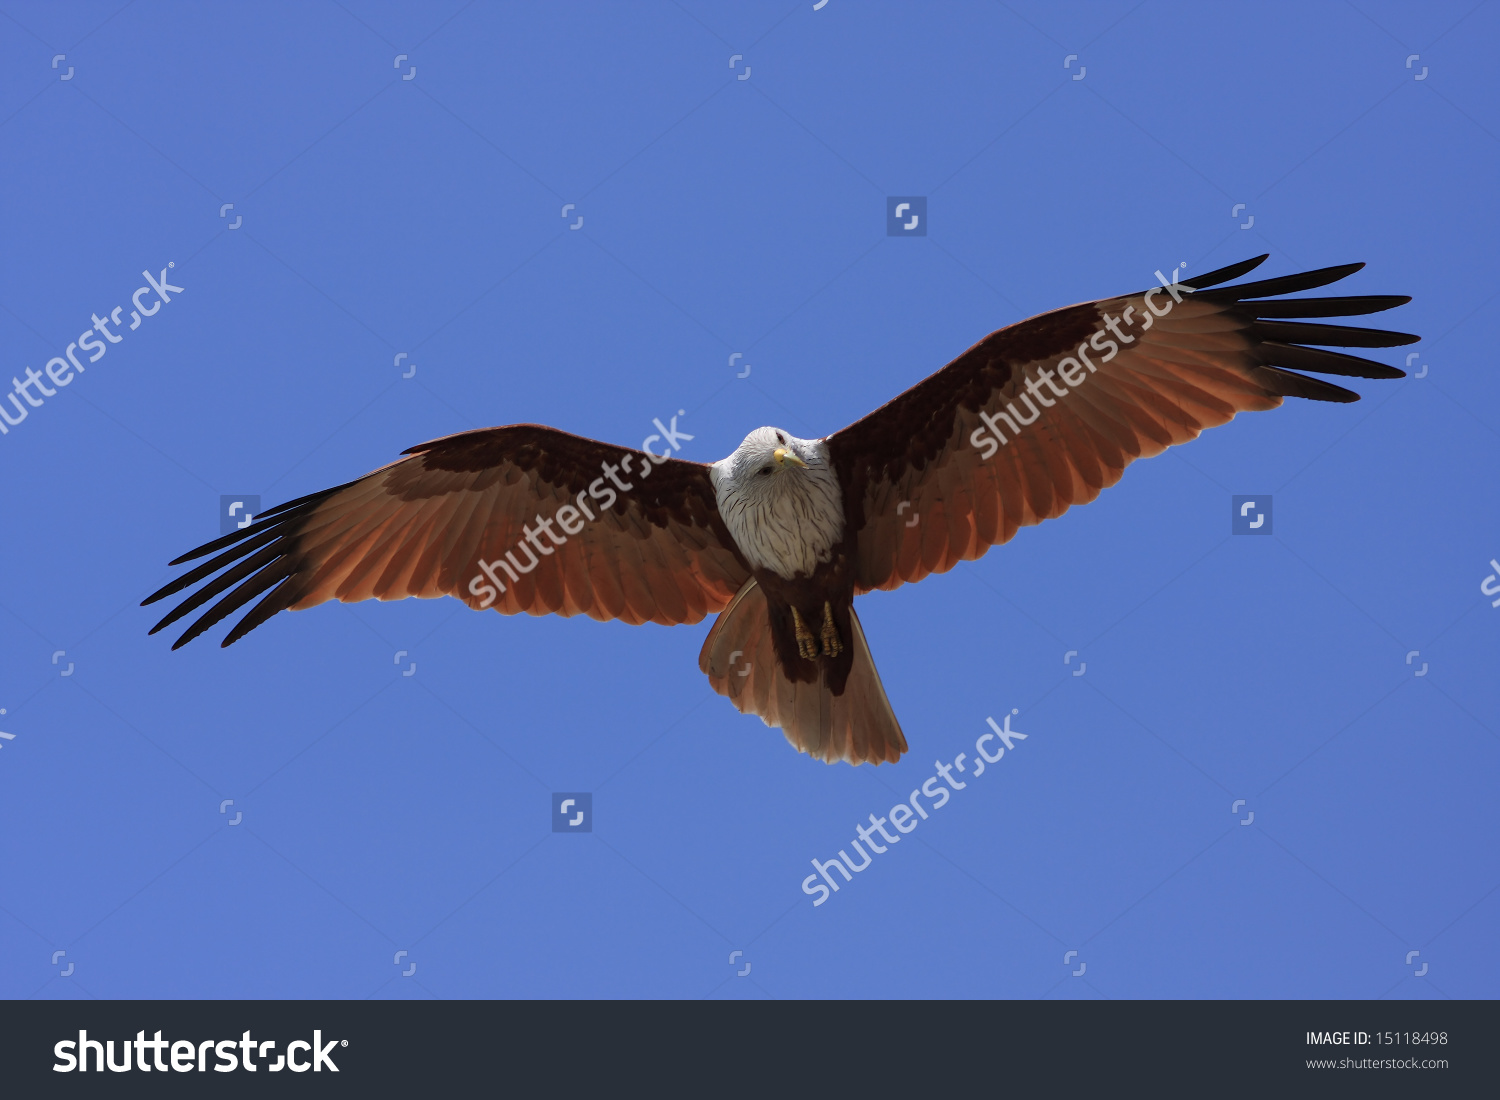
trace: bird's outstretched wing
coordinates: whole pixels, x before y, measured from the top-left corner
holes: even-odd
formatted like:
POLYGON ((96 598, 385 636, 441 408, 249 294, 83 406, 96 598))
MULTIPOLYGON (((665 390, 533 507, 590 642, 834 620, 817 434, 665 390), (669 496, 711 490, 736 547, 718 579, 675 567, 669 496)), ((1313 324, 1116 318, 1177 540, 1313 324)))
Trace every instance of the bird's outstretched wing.
POLYGON ((856 592, 894 588, 979 556, 1017 531, 1091 500, 1119 479, 1128 463, 1189 440, 1243 411, 1275 408, 1286 395, 1340 403, 1358 400, 1358 394, 1298 371, 1370 378, 1402 378, 1405 372, 1363 358, 1310 346, 1387 347, 1413 343, 1419 337, 1386 331, 1284 320, 1369 314, 1407 303, 1406 295, 1263 300, 1325 286, 1364 267, 1354 264, 1209 290, 1249 272, 1267 257, 1262 256, 1165 288, 1059 309, 992 333, 934 375, 827 440, 857 544, 856 592))
POLYGON ((408 456, 351 483, 295 500, 263 513, 252 525, 190 552, 171 564, 216 555, 142 601, 147 605, 213 577, 153 628, 152 634, 216 598, 174 645, 174 650, 259 596, 260 600, 226 637, 225 647, 284 609, 303 609, 327 601, 454 596, 476 609, 490 607, 504 613, 557 614, 667 624, 694 623, 726 606, 751 573, 718 514, 707 466, 674 459, 653 461, 644 454, 536 425, 518 425, 457 434, 409 449, 408 456), (606 475, 605 464, 615 467, 622 489, 606 475))

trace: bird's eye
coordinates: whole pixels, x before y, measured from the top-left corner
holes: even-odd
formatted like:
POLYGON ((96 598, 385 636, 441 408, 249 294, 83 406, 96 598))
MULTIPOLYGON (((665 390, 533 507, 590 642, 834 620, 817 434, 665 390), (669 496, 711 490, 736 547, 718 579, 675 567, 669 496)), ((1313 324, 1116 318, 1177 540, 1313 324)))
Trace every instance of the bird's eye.
POLYGON ((757 472, 761 475, 769 475, 772 471, 772 467, 768 465, 763 467, 757 472))
POLYGON ((778 442, 784 445, 787 442, 784 436, 781 432, 777 432, 777 436, 778 442))

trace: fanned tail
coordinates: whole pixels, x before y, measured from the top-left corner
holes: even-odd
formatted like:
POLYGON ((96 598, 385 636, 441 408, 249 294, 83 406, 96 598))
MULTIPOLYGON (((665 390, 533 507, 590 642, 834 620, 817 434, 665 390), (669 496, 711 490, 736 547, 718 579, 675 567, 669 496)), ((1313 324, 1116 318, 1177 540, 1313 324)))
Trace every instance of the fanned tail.
POLYGON ((793 747, 827 763, 896 762, 908 747, 888 700, 857 616, 850 608, 853 664, 843 693, 834 695, 821 668, 817 681, 809 683, 792 682, 783 672, 774 650, 767 599, 754 578, 746 582, 716 621, 700 653, 699 665, 716 692, 729 698, 740 712, 757 715, 769 726, 779 727, 793 747))

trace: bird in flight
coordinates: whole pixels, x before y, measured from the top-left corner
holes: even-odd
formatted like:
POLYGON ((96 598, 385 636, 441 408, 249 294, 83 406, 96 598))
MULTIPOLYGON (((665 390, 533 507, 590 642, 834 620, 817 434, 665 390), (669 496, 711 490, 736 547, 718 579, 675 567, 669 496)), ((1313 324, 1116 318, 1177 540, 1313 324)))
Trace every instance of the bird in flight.
POLYGON ((895 762, 907 749, 853 607, 853 597, 941 574, 1115 484, 1130 461, 1155 455, 1243 412, 1275 409, 1285 397, 1352 403, 1360 395, 1307 373, 1379 379, 1404 377, 1403 370, 1327 348, 1389 347, 1413 343, 1419 336, 1305 320, 1371 314, 1407 303, 1407 295, 1274 298, 1326 286, 1363 268, 1356 263, 1226 287, 1267 259, 1262 256, 1190 279, 1163 276, 1147 291, 1058 309, 998 330, 904 393, 848 427, 822 439, 803 439, 773 427, 757 428, 725 459, 705 465, 525 424, 464 432, 412 447, 400 459, 357 480, 282 504, 244 528, 185 554, 174 565, 213 555, 144 600, 145 605, 199 586, 152 629, 152 634, 215 600, 174 644, 174 650, 259 597, 221 643, 228 646, 284 609, 301 610, 329 601, 454 597, 476 609, 689 625, 717 613, 698 660, 714 691, 782 732, 795 748, 827 762, 895 762))

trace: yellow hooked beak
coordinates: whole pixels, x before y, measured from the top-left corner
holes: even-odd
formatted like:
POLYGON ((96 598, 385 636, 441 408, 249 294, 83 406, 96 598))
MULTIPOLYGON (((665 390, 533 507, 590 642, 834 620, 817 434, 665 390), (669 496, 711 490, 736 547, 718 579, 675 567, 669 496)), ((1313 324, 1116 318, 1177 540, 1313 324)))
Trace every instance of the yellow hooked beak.
POLYGON ((796 454, 785 448, 776 448, 773 453, 773 457, 776 462, 783 467, 790 464, 802 468, 807 468, 807 464, 799 457, 796 454))

